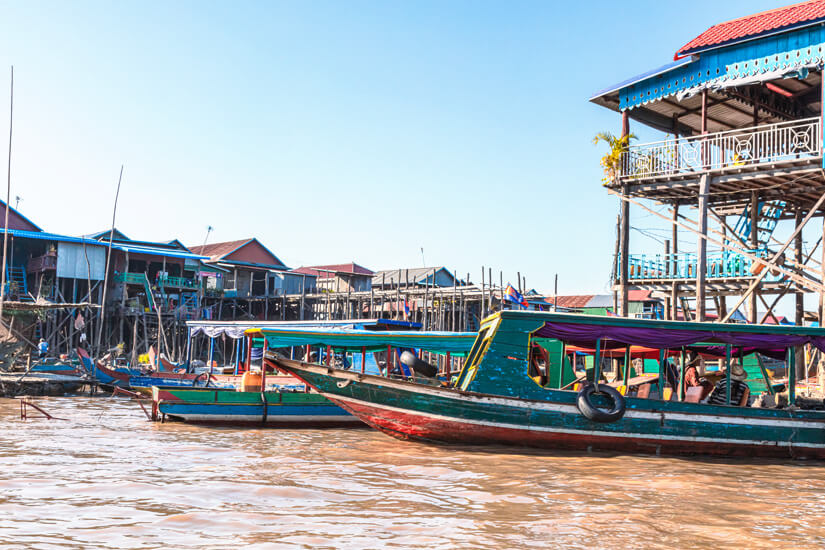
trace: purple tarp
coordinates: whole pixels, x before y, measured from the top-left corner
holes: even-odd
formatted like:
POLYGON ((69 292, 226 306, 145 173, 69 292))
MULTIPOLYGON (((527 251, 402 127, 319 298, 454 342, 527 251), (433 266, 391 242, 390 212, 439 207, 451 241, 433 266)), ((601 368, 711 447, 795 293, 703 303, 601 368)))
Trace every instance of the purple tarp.
POLYGON ((582 347, 593 347, 597 339, 602 339, 601 345, 603 349, 622 347, 627 344, 660 349, 674 349, 701 343, 730 344, 737 347, 751 348, 766 355, 773 356, 780 350, 810 343, 825 353, 825 337, 798 335, 757 334, 736 332, 633 327, 556 322, 548 322, 536 332, 537 336, 556 339, 582 347))

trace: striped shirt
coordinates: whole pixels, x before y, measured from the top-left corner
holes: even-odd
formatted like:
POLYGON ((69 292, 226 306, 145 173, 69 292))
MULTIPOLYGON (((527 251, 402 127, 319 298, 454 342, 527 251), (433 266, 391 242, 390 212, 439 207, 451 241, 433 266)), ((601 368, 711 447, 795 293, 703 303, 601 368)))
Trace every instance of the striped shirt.
MULTIPOLYGON (((716 385, 707 399, 706 403, 714 405, 727 405, 726 394, 726 379, 722 378, 716 385)), ((731 397, 730 404, 734 406, 738 406, 748 388, 747 384, 741 381, 731 379, 731 397)))

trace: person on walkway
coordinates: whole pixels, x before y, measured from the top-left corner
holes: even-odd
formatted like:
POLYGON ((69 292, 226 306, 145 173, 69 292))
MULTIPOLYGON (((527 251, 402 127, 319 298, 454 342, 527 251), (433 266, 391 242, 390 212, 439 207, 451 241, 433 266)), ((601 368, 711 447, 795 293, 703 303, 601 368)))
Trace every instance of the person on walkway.
POLYGON ((42 337, 39 341, 37 348, 39 359, 45 358, 48 354, 49 346, 48 342, 42 337))

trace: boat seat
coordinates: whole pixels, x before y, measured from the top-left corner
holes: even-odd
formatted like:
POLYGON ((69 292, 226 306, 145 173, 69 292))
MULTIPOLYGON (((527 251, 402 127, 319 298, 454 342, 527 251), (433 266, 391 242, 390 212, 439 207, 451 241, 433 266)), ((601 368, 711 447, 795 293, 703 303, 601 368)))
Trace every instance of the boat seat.
POLYGON ((686 388, 685 396, 684 401, 691 403, 699 403, 703 397, 704 389, 702 386, 691 386, 686 388))
POLYGON ((637 390, 636 397, 641 398, 649 398, 651 388, 652 384, 648 383, 649 384, 643 384, 639 386, 637 390))

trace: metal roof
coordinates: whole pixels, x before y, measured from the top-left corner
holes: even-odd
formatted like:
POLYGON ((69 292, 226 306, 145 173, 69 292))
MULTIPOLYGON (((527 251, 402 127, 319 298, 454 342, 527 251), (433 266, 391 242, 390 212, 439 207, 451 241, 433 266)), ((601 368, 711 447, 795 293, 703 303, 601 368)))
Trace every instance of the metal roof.
MULTIPOLYGON (((81 237, 75 237, 50 233, 9 229, 8 233, 9 235, 16 238, 23 238, 39 240, 45 240, 57 242, 62 242, 84 244, 91 246, 106 246, 106 244, 87 238, 81 237)), ((4 229, 0 227, 0 235, 6 232, 4 229)))
MULTIPOLYGON (((195 254, 182 250, 129 244, 125 243, 113 243, 111 248, 122 251, 132 253, 170 257, 181 258, 204 260, 208 259, 208 257, 195 254)), ((108 243, 99 243, 101 244, 108 245, 108 243)))
POLYGON ((674 59, 679 59, 688 55, 746 40, 750 40, 768 35, 815 24, 820 21, 825 20, 825 0, 812 0, 782 7, 730 20, 713 26, 686 44, 676 52, 674 59))

